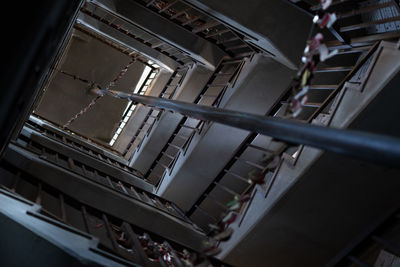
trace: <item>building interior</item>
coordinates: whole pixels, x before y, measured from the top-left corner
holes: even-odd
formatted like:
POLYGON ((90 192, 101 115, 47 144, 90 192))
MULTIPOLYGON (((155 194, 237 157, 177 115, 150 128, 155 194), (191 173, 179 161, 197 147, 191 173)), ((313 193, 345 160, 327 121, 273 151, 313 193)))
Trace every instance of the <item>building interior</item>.
POLYGON ((45 0, 24 4, 15 2, 5 9, 16 12, 12 19, 2 20, 4 40, 0 122, 0 251, 2 266, 349 266, 400 266, 400 125, 398 120, 400 92, 400 4, 398 0, 224 0, 45 0), (25 25, 18 29, 12 21, 17 20, 25 25))

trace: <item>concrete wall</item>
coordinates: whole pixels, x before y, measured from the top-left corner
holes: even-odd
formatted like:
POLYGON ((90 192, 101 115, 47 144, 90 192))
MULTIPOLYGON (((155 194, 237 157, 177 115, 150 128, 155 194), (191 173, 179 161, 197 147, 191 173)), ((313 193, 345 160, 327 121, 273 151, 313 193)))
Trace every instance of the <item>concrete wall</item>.
MULTIPOLYGON (((172 199, 185 210, 189 209, 231 158, 235 151, 247 136, 249 132, 215 123, 202 132, 200 136, 196 136, 192 142, 185 156, 181 154, 171 174, 166 175, 158 190, 158 194, 168 199, 172 199)), ((257 114, 265 114, 277 100, 290 81, 290 77, 294 73, 286 67, 272 59, 260 55, 256 55, 252 62, 247 62, 234 88, 229 88, 226 97, 222 103, 223 108, 257 114)))

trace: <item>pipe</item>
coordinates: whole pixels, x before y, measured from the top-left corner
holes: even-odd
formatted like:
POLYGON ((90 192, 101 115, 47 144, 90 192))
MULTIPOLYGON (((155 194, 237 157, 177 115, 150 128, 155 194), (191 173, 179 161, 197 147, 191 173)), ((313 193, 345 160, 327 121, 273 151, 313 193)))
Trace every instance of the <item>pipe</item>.
POLYGON ((100 95, 108 95, 114 97, 125 99, 138 103, 180 113, 187 116, 203 120, 216 122, 273 137, 273 138, 290 143, 301 144, 324 150, 375 163, 396 167, 400 167, 400 139, 394 137, 351 130, 345 130, 314 125, 299 122, 287 119, 263 116, 189 103, 185 102, 135 94, 131 94, 110 90, 104 90, 96 88, 92 91, 100 95))

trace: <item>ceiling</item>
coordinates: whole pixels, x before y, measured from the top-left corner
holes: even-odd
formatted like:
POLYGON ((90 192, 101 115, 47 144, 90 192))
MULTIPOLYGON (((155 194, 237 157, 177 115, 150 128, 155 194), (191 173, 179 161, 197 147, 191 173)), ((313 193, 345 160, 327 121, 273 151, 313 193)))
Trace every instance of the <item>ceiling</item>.
MULTIPOLYGON (((50 79, 45 91, 34 112, 43 118, 58 125, 62 126, 76 114, 90 103, 96 96, 88 90, 90 86, 86 83, 60 72, 61 71, 71 74, 98 84, 103 88, 107 87, 108 85, 132 59, 131 57, 90 36, 85 33, 75 29, 73 31, 66 49, 50 79)), ((98 101, 94 106, 68 126, 70 130, 86 137, 92 140, 108 145, 118 126, 128 101, 105 96, 98 101)), ((142 62, 137 61, 131 65, 125 75, 117 81, 113 89, 125 92, 133 92, 144 70, 145 66, 142 62)))

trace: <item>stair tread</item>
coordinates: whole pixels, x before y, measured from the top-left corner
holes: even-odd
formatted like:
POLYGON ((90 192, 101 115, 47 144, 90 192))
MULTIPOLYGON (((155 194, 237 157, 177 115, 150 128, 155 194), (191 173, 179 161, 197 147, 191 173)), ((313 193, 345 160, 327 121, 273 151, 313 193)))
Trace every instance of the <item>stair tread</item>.
POLYGON ((346 71, 351 71, 353 68, 353 66, 336 66, 334 67, 320 67, 315 70, 315 72, 329 72, 346 71))
POLYGON ((322 103, 310 102, 308 102, 302 105, 305 107, 319 107, 323 104, 322 103))
POLYGON ((339 86, 337 85, 310 85, 309 88, 312 89, 319 89, 326 90, 324 89, 328 90, 335 89, 339 86))
POLYGON ((396 17, 392 17, 378 20, 373 21, 369 21, 357 24, 341 27, 340 30, 341 32, 345 32, 365 28, 379 24, 382 24, 390 22, 398 21, 400 20, 400 16, 394 16, 396 17))

